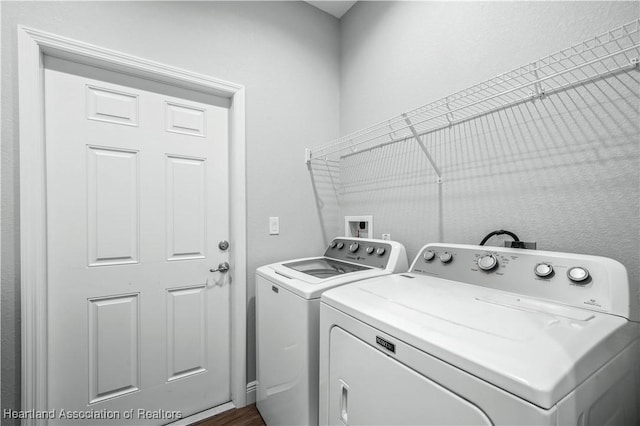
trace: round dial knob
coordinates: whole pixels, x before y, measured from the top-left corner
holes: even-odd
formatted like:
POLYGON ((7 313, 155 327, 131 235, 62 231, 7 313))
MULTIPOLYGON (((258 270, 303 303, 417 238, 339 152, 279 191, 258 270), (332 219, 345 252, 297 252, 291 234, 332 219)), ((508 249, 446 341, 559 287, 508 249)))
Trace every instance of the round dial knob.
POLYGON ((366 250, 367 254, 372 254, 374 251, 374 247, 370 246, 366 247, 366 250))
POLYGON ((452 255, 450 252, 444 251, 446 252, 441 253, 439 257, 440 261, 443 263, 447 263, 451 261, 452 259, 452 255))
POLYGON ((539 263, 535 266, 534 271, 535 275, 539 277, 549 277, 553 272, 553 266, 547 263, 539 263))
POLYGON ((336 241, 332 241, 330 244, 330 248, 335 248, 337 244, 336 241))
POLYGON ((353 242, 349 247, 350 252, 355 253, 359 248, 359 244, 357 242, 353 242))
POLYGON ((384 247, 379 247, 376 251, 377 255, 382 256, 385 252, 386 251, 384 247))
POLYGON ((342 249, 344 247, 344 243, 343 242, 339 242, 337 245, 338 250, 339 249, 342 249))
POLYGON ((435 257, 435 252, 431 250, 427 250, 423 255, 423 257, 426 261, 430 261, 434 259, 435 257))
POLYGON ((589 273, 587 269, 582 267, 572 267, 567 271, 567 275, 570 280, 576 283, 587 283, 585 282, 589 277, 589 273))
POLYGON ((498 261, 495 255, 491 254, 486 254, 488 255, 484 255, 479 258, 477 263, 479 268, 484 271, 490 271, 494 269, 498 264, 498 261))

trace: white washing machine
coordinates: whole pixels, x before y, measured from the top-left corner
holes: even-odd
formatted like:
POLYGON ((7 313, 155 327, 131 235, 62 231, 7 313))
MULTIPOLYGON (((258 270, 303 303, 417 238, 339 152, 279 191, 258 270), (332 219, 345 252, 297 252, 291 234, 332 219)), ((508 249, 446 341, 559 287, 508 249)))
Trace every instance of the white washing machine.
POLYGON ((368 280, 331 290, 323 294, 321 306, 319 424, 324 425, 446 425, 639 425, 640 421, 639 383, 640 379, 640 324, 637 317, 637 294, 630 291, 626 269, 619 263, 607 258, 574 254, 465 245, 435 244, 425 246, 414 261, 409 272, 368 280))
POLYGON ((404 245, 393 241, 355 238, 336 238, 330 244, 323 256, 280 262, 258 268, 256 272, 257 394, 257 407, 267 425, 316 425, 318 421, 318 349, 320 296, 325 290, 356 281, 409 270, 404 245))

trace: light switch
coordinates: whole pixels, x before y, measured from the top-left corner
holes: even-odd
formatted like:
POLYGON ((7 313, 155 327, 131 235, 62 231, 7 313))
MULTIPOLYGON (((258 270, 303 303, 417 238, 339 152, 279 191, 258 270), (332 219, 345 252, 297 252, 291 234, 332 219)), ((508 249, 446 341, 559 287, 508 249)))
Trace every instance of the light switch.
POLYGON ((279 217, 269 217, 269 234, 272 235, 279 235, 279 217))

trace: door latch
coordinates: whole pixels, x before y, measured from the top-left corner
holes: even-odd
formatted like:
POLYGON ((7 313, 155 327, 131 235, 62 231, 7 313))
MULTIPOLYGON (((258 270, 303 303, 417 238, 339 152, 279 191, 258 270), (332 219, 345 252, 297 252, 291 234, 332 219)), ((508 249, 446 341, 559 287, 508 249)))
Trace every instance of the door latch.
POLYGON ((210 269, 210 272, 218 272, 225 273, 229 270, 230 266, 228 262, 222 262, 221 264, 220 262, 217 268, 218 269, 210 269))

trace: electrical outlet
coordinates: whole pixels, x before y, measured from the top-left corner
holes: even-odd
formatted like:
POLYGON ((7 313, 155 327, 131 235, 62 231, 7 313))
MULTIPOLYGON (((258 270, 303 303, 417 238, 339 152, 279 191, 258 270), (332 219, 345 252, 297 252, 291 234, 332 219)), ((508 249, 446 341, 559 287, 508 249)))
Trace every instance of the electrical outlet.
POLYGON ((391 240, 391 234, 389 233, 383 233, 382 236, 382 240, 391 240))

